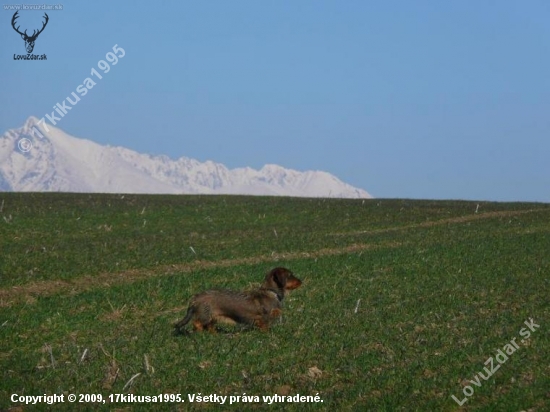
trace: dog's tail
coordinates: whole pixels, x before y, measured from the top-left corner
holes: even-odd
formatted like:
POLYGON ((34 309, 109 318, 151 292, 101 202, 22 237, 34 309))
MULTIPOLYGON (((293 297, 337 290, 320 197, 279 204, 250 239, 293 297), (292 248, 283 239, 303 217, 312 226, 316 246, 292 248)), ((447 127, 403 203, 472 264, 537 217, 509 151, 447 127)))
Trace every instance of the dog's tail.
POLYGON ((180 332, 184 327, 192 318, 196 311, 196 309, 194 305, 190 305, 184 318, 178 322, 174 324, 174 328, 175 328, 177 332, 180 332))

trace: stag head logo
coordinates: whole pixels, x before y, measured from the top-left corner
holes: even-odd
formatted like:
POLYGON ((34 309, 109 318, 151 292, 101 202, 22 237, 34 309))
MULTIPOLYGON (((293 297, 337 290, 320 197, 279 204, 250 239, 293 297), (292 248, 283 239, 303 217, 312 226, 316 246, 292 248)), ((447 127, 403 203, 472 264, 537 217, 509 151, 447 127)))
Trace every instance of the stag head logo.
POLYGON ((27 35, 27 30, 24 32, 19 31, 19 25, 16 29, 15 23, 16 25, 16 20, 19 16, 18 15, 18 11, 16 11, 12 18, 12 26, 16 32, 20 34, 22 38, 25 42, 25 47, 28 54, 33 52, 35 42, 40 33, 43 31, 47 24, 49 19, 48 15, 45 13, 43 25, 39 31, 34 30, 31 36, 27 35))

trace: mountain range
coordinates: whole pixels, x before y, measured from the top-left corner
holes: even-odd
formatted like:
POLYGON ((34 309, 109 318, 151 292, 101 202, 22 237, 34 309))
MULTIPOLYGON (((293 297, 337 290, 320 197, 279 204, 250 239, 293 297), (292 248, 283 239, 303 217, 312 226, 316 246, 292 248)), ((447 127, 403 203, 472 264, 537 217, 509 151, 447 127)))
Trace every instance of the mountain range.
POLYGON ((222 164, 211 161, 202 162, 185 157, 174 160, 166 156, 145 154, 121 147, 103 146, 90 140, 74 137, 53 126, 40 124, 37 118, 31 116, 21 128, 8 130, 0 138, 0 191, 119 193, 182 194, 227 194, 351 198, 371 198, 371 194, 343 182, 331 174, 321 171, 297 171, 270 164, 256 170, 248 167, 229 169, 222 164))

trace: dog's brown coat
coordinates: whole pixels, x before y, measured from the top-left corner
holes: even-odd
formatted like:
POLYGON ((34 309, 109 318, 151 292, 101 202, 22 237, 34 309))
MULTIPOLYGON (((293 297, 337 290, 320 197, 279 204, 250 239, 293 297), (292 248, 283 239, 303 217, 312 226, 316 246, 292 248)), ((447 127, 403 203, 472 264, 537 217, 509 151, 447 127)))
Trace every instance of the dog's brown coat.
POLYGON ((282 302, 287 291, 300 287, 302 283, 300 279, 296 278, 290 270, 282 267, 277 267, 270 271, 266 276, 263 283, 259 289, 247 292, 241 292, 229 290, 209 290, 192 297, 185 318, 173 325, 178 332, 182 331, 185 325, 191 321, 195 330, 200 331, 204 329, 214 332, 216 322, 233 323, 241 323, 255 326, 265 331, 282 312, 282 302))

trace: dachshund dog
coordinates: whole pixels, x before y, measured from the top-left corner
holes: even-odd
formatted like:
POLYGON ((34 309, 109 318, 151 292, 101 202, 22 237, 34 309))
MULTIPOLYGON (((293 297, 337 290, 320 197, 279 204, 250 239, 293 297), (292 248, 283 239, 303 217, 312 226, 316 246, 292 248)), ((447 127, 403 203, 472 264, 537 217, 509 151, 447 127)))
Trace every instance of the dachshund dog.
POLYGON ((193 296, 191 300, 185 317, 174 325, 177 333, 182 332, 185 325, 191 321, 196 331, 207 330, 215 333, 215 323, 220 322, 234 324, 238 323, 252 325, 263 331, 267 331, 273 321, 282 314, 282 302, 287 291, 301 287, 302 281, 294 276, 290 270, 282 267, 278 267, 268 272, 260 288, 256 290, 243 292, 220 289, 209 290, 193 296))

